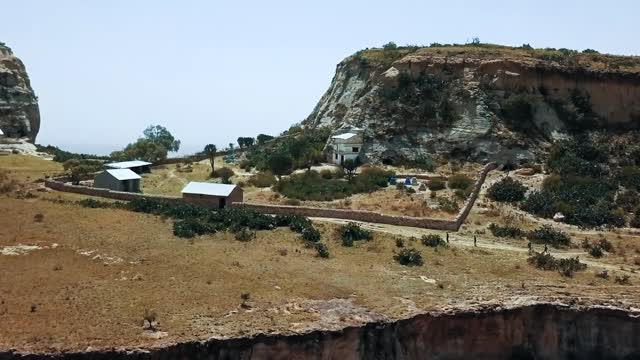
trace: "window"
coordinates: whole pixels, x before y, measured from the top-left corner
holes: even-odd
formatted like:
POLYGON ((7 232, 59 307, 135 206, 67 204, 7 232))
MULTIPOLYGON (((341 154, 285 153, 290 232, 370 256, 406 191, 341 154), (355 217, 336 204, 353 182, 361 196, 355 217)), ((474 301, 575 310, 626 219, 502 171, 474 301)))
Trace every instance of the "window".
POLYGON ((356 153, 359 152, 359 147, 352 147, 352 152, 356 153))
POLYGON ((335 157, 336 161, 338 159, 338 155, 336 152, 335 157))

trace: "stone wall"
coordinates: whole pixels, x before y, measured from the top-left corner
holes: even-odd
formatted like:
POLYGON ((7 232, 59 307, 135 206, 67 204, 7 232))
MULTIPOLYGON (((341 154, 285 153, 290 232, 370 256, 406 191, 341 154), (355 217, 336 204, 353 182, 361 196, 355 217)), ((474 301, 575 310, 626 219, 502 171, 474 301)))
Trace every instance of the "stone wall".
MULTIPOLYGON (((498 167, 496 163, 489 163, 482 170, 475 181, 473 189, 465 204, 456 217, 452 219, 434 219, 430 218, 389 215, 369 211, 357 210, 333 209, 294 206, 262 204, 241 202, 229 202, 231 206, 240 206, 263 213, 289 215, 297 215, 309 217, 332 218, 366 222, 433 229, 449 231, 458 231, 473 207, 488 173, 498 167)), ((54 190, 126 201, 141 198, 147 198, 178 203, 186 201, 181 198, 136 193, 122 192, 77 185, 71 185, 55 179, 45 180, 45 185, 54 190)))
POLYGON ((488 173, 497 168, 497 163, 488 163, 482 170, 478 176, 474 184, 473 189, 465 204, 458 214, 454 219, 434 219, 430 218, 388 215, 375 212, 358 210, 332 209, 309 207, 278 205, 274 205, 251 203, 234 203, 234 206, 241 206, 264 213, 297 215, 311 217, 333 218, 384 224, 425 228, 439 230, 454 231, 458 231, 470 212, 479 194, 488 173))

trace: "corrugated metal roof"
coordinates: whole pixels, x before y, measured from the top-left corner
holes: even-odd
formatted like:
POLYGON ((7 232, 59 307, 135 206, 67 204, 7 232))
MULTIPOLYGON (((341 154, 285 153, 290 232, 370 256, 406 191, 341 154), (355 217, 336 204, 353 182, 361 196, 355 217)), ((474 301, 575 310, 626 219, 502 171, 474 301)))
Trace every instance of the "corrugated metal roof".
POLYGON ((125 180, 140 179, 141 177, 130 169, 110 169, 105 171, 110 174, 115 178, 118 180, 125 180))
POLYGON ((0 135, 4 135, 3 131, 2 130, 1 128, 0 130, 0 135))
POLYGON ((236 185, 199 182, 190 182, 182 191, 182 193, 193 194, 198 194, 216 196, 220 196, 225 197, 230 195, 232 191, 236 188, 236 185))
POLYGON ((118 162, 106 164, 105 166, 110 168, 121 169, 129 169, 129 168, 145 166, 152 165, 152 163, 147 162, 138 160, 134 160, 132 161, 118 162))
POLYGON ((357 136, 357 134, 351 133, 346 133, 342 134, 333 136, 331 137, 335 139, 347 140, 355 136, 357 136))

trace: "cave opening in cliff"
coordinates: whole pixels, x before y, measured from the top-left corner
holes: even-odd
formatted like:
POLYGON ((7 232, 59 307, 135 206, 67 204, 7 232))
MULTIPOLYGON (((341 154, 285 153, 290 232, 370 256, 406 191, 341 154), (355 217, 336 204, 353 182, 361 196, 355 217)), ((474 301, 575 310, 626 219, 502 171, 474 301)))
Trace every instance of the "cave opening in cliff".
POLYGON ((385 165, 392 166, 393 164, 393 160, 389 158, 383 158, 382 160, 382 164, 385 165))

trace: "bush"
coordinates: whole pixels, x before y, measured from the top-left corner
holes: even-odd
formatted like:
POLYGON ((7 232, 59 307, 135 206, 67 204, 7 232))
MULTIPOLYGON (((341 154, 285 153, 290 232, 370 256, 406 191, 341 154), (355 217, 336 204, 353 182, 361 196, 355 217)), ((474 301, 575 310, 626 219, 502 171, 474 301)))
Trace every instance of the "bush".
POLYGON ((203 235, 209 233, 215 233, 215 228, 197 219, 183 219, 175 222, 173 228, 173 232, 175 236, 183 238, 192 238, 198 235, 203 235))
POLYGON ((640 190, 640 167, 632 166, 624 166, 618 171, 617 176, 618 181, 624 186, 636 190, 640 190))
POLYGON ((459 189, 463 190, 467 189, 473 185, 473 179, 463 174, 454 174, 448 178, 448 184, 449 188, 454 189, 459 189))
POLYGON ((401 248, 405 247, 404 246, 404 240, 399 238, 395 240, 395 243, 396 247, 401 248))
POLYGON ((330 254, 327 247, 324 243, 319 242, 315 244, 314 247, 317 252, 317 256, 323 258, 329 258, 330 254))
POLYGON ((538 243, 547 244, 556 247, 565 247, 570 245, 571 241, 570 237, 565 233, 559 230, 555 229, 549 225, 545 225, 535 230, 533 230, 527 233, 527 237, 531 242, 538 243))
POLYGON ((300 206, 301 202, 300 200, 296 199, 286 199, 284 203, 289 206, 300 206))
POLYGON ((615 277, 615 282, 620 285, 630 285, 630 276, 626 274, 623 274, 625 275, 615 277))
POLYGON ((338 230, 341 240, 342 238, 343 245, 348 247, 353 246, 353 241, 368 240, 372 240, 372 235, 370 231, 361 228, 357 223, 350 222, 341 226, 338 230))
POLYGON ((255 231, 251 231, 250 229, 246 227, 242 227, 239 231, 236 232, 235 237, 236 240, 244 242, 250 241, 256 237, 256 233, 255 231))
POLYGON ((598 245, 590 247, 589 251, 588 251, 591 256, 595 258, 601 258, 604 254, 602 248, 598 245))
POLYGON ((214 174, 216 178, 217 177, 221 178, 223 184, 229 184, 231 183, 230 178, 235 175, 234 171, 231 169, 226 167, 222 167, 222 168, 217 169, 214 174))
POLYGON ((435 178, 428 181, 427 186, 431 191, 438 191, 444 189, 445 189, 446 185, 444 181, 443 180, 438 178, 435 178))
POLYGON ((442 210, 448 213, 456 213, 460 210, 459 206, 457 202, 448 198, 440 197, 439 199, 438 197, 438 202, 442 210))
POLYGON ((269 171, 263 171, 253 175, 249 178, 248 183, 253 186, 260 188, 264 188, 273 186, 276 182, 275 176, 269 171))
POLYGON ((314 242, 319 242, 321 238, 320 232, 316 229, 311 226, 308 226, 302 230, 302 237, 305 241, 314 242))
POLYGON ((528 263, 539 269, 547 271, 559 271, 563 276, 570 277, 577 271, 582 271, 586 269, 587 265, 580 262, 578 258, 558 259, 547 253, 542 253, 534 252, 534 254, 528 258, 528 263))
POLYGON ((491 199, 500 202, 516 202, 524 200, 527 189, 522 183, 516 180, 511 177, 506 177, 501 180, 493 184, 489 189, 487 195, 491 199))
POLYGON ((625 211, 630 212, 637 208, 640 204, 640 196, 637 191, 633 190, 625 190, 617 195, 616 200, 616 204, 625 211))
POLYGON ((334 176, 334 172, 328 169, 324 169, 320 171, 320 175, 323 179, 327 179, 327 180, 335 178, 334 176))
POLYGON ((518 227, 510 226, 501 226, 494 223, 489 225, 489 229, 494 236, 499 237, 520 238, 524 236, 525 232, 518 227))
POLYGON ((34 222, 40 223, 44 221, 44 214, 41 213, 37 213, 34 217, 34 222))
POLYGON ((640 228, 640 210, 636 210, 636 213, 635 213, 633 218, 630 221, 629 225, 634 228, 640 228))
POLYGON ((422 244, 428 247, 431 247, 436 248, 439 246, 447 246, 447 245, 444 239, 440 235, 436 234, 428 234, 430 235, 426 235, 422 236, 421 240, 422 244))
POLYGON ((403 249, 399 251, 399 253, 394 256, 394 260, 400 264, 406 266, 423 266, 423 261, 422 257, 421 252, 412 248, 407 249, 403 249))

